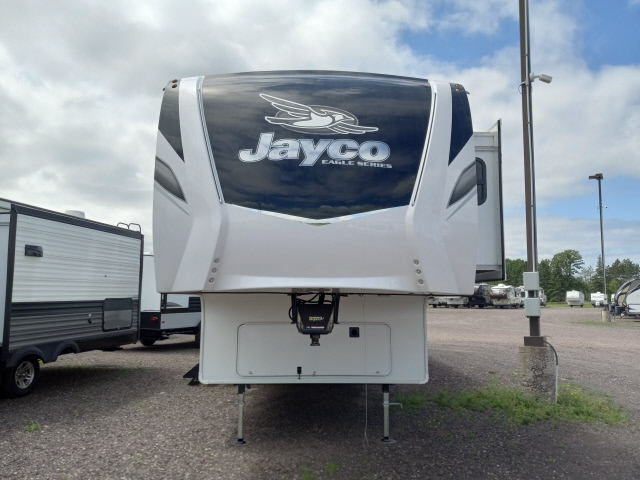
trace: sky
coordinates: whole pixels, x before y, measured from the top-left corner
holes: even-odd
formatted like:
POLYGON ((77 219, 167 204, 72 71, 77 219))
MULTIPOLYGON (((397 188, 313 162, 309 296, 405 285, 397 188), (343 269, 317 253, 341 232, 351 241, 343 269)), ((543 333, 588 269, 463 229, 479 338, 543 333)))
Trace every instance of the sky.
MULTIPOLYGON (((147 250, 152 250, 152 197, 157 125, 163 88, 170 79, 212 74, 265 70, 348 70, 425 78, 462 83, 468 91, 475 131, 487 130, 500 117, 503 122, 503 184, 506 257, 526 258, 525 213, 518 4, 518 0, 283 0, 87 2, 34 0, 27 2, 0 1, 0 197, 57 211, 82 210, 91 219, 107 223, 137 223, 142 226, 147 250)), ((580 251, 587 266, 595 264, 601 248, 597 182, 587 177, 601 172, 606 264, 626 258, 640 264, 640 53, 640 0, 529 0, 532 72, 553 75, 552 84, 534 82, 532 92, 539 259, 546 259, 568 248, 580 251)))

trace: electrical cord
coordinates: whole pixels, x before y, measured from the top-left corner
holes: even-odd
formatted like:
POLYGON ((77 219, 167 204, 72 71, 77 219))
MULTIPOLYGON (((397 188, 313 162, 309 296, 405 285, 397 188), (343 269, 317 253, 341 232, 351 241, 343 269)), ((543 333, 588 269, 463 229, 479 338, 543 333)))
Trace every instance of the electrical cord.
POLYGON ((543 341, 543 343, 547 344, 552 350, 554 353, 556 361, 555 364, 556 364, 555 373, 555 394, 554 398, 556 404, 557 403, 558 393, 558 378, 559 362, 559 358, 557 352, 553 346, 548 342, 547 341, 543 341))
POLYGON ((367 365, 366 332, 366 321, 365 300, 364 295, 360 294, 361 299, 363 322, 363 330, 362 334, 364 342, 364 364, 365 386, 365 421, 363 443, 363 448, 369 448, 369 443, 367 431, 368 431, 368 379, 366 369, 367 365))

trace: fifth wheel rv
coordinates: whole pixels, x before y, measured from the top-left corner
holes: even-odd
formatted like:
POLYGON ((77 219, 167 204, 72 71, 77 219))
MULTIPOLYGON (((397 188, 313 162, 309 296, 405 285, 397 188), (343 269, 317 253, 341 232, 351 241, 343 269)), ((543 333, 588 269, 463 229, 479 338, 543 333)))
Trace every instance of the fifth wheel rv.
POLYGON ((153 219, 157 288, 161 292, 197 294, 202 298, 202 336, 197 379, 204 384, 238 384, 238 443, 243 443, 242 417, 246 384, 358 383, 383 385, 384 437, 388 441, 389 384, 420 384, 427 382, 426 299, 428 295, 472 295, 475 282, 504 279, 500 174, 500 123, 491 132, 473 133, 467 93, 461 85, 413 78, 345 72, 287 71, 204 76, 171 81, 165 88, 157 139, 153 219))
POLYGON ((54 362, 60 355, 99 349, 111 349, 122 345, 136 343, 138 337, 139 299, 143 235, 139 232, 0 199, 0 370, 2 374, 2 391, 5 396, 13 397, 26 395, 33 390, 39 377, 40 363, 54 362))
POLYGON ((627 281, 619 288, 615 294, 611 309, 615 315, 630 315, 636 317, 640 314, 640 278, 636 278, 627 281))
POLYGON ((490 297, 494 308, 518 308, 520 302, 516 295, 514 287, 510 285, 501 284, 491 287, 490 297))

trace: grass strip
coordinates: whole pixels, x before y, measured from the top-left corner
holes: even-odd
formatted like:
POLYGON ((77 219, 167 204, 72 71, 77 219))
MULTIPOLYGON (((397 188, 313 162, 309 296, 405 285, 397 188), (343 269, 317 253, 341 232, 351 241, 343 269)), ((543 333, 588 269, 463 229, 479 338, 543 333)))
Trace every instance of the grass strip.
POLYGON ((455 410, 485 411, 490 410, 501 412, 508 421, 517 425, 528 425, 536 421, 548 419, 556 421, 589 423, 594 421, 612 425, 627 422, 627 416, 619 405, 615 405, 610 394, 586 389, 574 384, 564 384, 559 387, 557 403, 553 404, 524 393, 514 388, 491 384, 482 389, 453 392, 447 389, 442 389, 434 393, 398 394, 394 400, 401 403, 408 411, 414 411, 425 407, 430 403, 434 403, 440 407, 455 410))

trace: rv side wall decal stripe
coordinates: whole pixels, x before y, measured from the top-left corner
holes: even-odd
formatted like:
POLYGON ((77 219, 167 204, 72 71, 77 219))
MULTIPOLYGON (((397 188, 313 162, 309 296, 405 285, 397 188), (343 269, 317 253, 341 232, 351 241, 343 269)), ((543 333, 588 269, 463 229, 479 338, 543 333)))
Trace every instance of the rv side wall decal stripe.
POLYGON ((180 82, 177 83, 169 82, 165 88, 161 108, 158 128, 181 159, 184 161, 180 124, 179 107, 179 98, 180 82))
MULTIPOLYGON (((69 339, 78 342, 92 338, 106 338, 110 334, 103 331, 103 300, 94 301, 68 302, 30 302, 12 303, 11 308, 11 328, 8 348, 13 352, 25 346, 51 343, 69 339)), ((138 299, 128 299, 131 303, 131 326, 128 330, 136 334, 138 329, 138 316, 139 304, 138 299)), ((113 335, 121 335, 125 329, 113 330, 113 335)))

